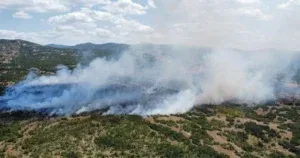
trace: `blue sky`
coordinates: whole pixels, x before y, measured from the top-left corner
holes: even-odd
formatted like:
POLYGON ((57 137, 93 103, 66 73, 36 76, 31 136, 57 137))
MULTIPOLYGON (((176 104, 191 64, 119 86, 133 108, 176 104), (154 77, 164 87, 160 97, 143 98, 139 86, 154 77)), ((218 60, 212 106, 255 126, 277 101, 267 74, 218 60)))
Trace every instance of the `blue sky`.
POLYGON ((299 43, 300 39, 300 0, 0 0, 0 38, 13 39, 24 39, 43 44, 53 43, 70 45, 85 42, 103 43, 108 42, 137 43, 147 42, 156 43, 166 43, 194 45, 218 47, 226 47, 248 49, 262 49, 267 48, 290 49, 300 49, 299 43))

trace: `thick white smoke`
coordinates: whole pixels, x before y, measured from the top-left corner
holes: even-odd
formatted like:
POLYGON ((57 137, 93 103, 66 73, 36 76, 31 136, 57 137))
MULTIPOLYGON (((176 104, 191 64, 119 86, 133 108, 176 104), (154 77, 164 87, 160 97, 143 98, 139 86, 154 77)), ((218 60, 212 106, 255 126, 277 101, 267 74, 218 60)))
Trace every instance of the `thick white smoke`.
POLYGON ((132 48, 125 52, 120 58, 113 60, 107 60, 104 58, 98 58, 94 60, 87 66, 78 66, 72 71, 61 65, 56 74, 50 76, 30 77, 10 88, 0 99, 1 106, 13 109, 21 109, 44 110, 50 113, 66 115, 99 109, 108 109, 106 113, 115 114, 124 113, 145 115, 183 113, 198 105, 211 103, 216 104, 233 100, 250 104, 257 104, 276 99, 276 92, 278 84, 283 85, 290 82, 297 68, 295 57, 299 54, 295 53, 270 52, 243 52, 231 50, 216 50, 212 51, 200 49, 190 49, 161 46, 132 46, 132 48))

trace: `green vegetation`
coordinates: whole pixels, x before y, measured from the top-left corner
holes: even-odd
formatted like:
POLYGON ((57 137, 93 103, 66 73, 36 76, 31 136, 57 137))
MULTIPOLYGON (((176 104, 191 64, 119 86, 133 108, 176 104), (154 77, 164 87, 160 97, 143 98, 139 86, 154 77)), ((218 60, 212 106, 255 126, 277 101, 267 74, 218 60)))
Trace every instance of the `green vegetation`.
POLYGON ((275 130, 271 129, 270 128, 269 126, 261 125, 259 125, 253 122, 248 122, 244 124, 245 126, 245 130, 246 132, 259 138, 266 142, 270 142, 272 138, 273 139, 277 137, 279 137, 281 136, 277 134, 275 130))
POLYGON ((244 115, 243 111, 238 107, 230 106, 217 106, 216 108, 218 112, 226 115, 226 117, 230 118, 243 117, 244 115))
POLYGON ((0 141, 10 142, 14 142, 21 136, 19 132, 19 131, 21 128, 20 124, 18 123, 20 122, 13 122, 9 124, 3 124, 5 123, 0 124, 0 141))
MULTIPOLYGON (((48 117, 36 112, 26 111, 0 112, 0 157, 66 157, 70 158, 93 157, 201 157, 209 158, 228 157, 243 157, 247 158, 262 157, 300 157, 300 106, 293 102, 288 105, 264 105, 253 107, 249 107, 232 103, 226 103, 226 105, 205 105, 197 107, 186 113, 167 116, 160 115, 144 117, 133 115, 102 115, 100 111, 65 117, 48 117)), ((35 67, 37 72, 41 74, 53 73, 57 64, 63 64, 72 69, 82 57, 86 63, 97 56, 109 58, 120 55, 119 49, 128 49, 127 45, 108 44, 104 47, 95 46, 91 49, 87 49, 85 44, 70 48, 51 48, 23 41, 4 41, 5 48, 12 52, 17 52, 9 62, 0 62, 0 94, 4 90, 6 85, 20 80, 27 74, 30 68, 35 67), (89 57, 75 51, 93 51, 89 57), (14 42, 10 46, 8 42, 14 42)), ((6 57, 1 52, 4 47, 0 47, 0 58, 6 57)), ((4 42, 0 40, 0 46, 4 42)))
POLYGON ((300 155, 300 147, 299 149, 300 143, 300 121, 297 121, 297 122, 290 124, 284 125, 284 127, 290 130, 293 134, 292 138, 289 142, 289 140, 283 140, 279 142, 281 146, 282 146, 286 149, 299 155, 300 155))
POLYGON ((45 120, 29 132, 24 130, 21 143, 15 143, 23 149, 22 153, 31 157, 46 157, 70 155, 77 156, 84 154, 93 157, 150 157, 206 157, 226 157, 225 155, 219 154, 213 150, 210 146, 206 145, 195 144, 182 134, 172 130, 173 129, 155 123, 151 123, 140 116, 131 115, 127 116, 97 116, 95 115, 91 117, 78 117, 65 119, 45 120), (24 138, 25 133, 29 134, 24 138))
POLYGON ((253 147, 247 143, 248 135, 244 132, 226 132, 225 135, 229 141, 230 141, 234 143, 240 147, 244 150, 248 152, 254 151, 253 150, 254 147, 253 147))
POLYGON ((13 81, 14 82, 19 80, 23 78, 30 71, 28 70, 32 68, 36 68, 42 73, 51 72, 55 72, 56 70, 56 66, 62 64, 67 66, 71 68, 75 66, 78 62, 77 57, 78 56, 76 52, 71 50, 65 49, 67 50, 59 50, 52 48, 45 47, 41 46, 37 48, 35 52, 32 52, 34 48, 22 46, 18 55, 14 58, 12 60, 10 63, 0 63, 0 71, 4 72, 6 73, 0 73, 0 81, 3 82, 9 82, 13 81))
POLYGON ((107 115, 103 116, 98 113, 87 113, 83 115, 75 115, 71 117, 41 118, 31 113, 21 112, 12 113, 9 115, 2 114, 0 121, 4 122, 0 125, 0 143, 7 145, 0 146, 0 150, 4 156, 19 157, 22 155, 30 157, 135 157, 227 157, 227 151, 232 151, 236 156, 245 157, 293 157, 299 154, 299 122, 284 124, 279 124, 281 130, 294 132, 290 140, 284 137, 279 133, 283 133, 272 128, 263 122, 256 123, 252 118, 245 122, 237 121, 238 118, 243 118, 248 114, 243 112, 246 115, 232 115, 233 108, 226 110, 220 110, 215 106, 209 108, 214 111, 214 115, 207 116, 202 109, 194 109, 188 113, 168 116, 157 116, 142 118, 144 117, 133 115, 107 115), (230 112, 230 119, 233 123, 229 123, 227 119, 222 120, 220 116, 227 116, 230 112), (281 146, 283 150, 277 151, 277 145, 281 146), (14 150, 15 156, 9 151, 14 150), (213 119, 208 119, 208 117, 213 117, 213 119), (210 132, 216 131, 214 134, 210 132), (222 147, 222 151, 218 150, 222 147))
MULTIPOLYGON (((63 48, 63 47, 60 48, 44 46, 37 44, 25 41, 19 40, 0 40, 0 82, 4 83, 4 87, 7 82, 16 82, 23 79, 28 73, 30 68, 37 68, 39 73, 42 74, 52 73, 56 71, 56 67, 59 65, 64 65, 72 69, 80 62, 83 64, 88 64, 92 60, 98 57, 110 59, 116 58, 120 56, 122 51, 127 50, 129 46, 124 44, 119 44, 109 43, 101 45, 89 44, 82 44, 70 47, 63 48)), ((1 86, 0 91, 1 93, 1 86)))

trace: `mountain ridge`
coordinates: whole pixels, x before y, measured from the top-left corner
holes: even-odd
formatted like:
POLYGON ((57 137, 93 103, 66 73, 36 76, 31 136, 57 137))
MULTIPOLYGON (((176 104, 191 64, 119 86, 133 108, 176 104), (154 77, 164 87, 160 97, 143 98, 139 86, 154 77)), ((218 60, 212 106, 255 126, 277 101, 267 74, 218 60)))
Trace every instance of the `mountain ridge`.
POLYGON ((53 44, 49 44, 45 45, 45 46, 57 48, 68 48, 81 50, 90 49, 103 49, 108 47, 111 46, 129 47, 131 45, 120 43, 116 43, 110 42, 101 44, 97 44, 89 42, 85 42, 87 43, 81 43, 74 45, 69 45, 53 44))

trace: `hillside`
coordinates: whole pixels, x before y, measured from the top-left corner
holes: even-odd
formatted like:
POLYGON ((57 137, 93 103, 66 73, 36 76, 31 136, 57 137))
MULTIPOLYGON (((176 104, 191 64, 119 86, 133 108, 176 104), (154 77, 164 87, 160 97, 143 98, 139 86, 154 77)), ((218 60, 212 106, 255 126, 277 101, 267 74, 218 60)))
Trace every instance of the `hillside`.
POLYGON ((111 43, 100 44, 88 43, 81 43, 83 44, 79 44, 71 46, 55 44, 49 44, 45 46, 56 48, 69 48, 79 50, 102 50, 119 51, 123 51, 127 49, 128 49, 129 45, 125 44, 111 43))
POLYGON ((106 115, 102 116, 100 112, 95 112, 69 117, 56 117, 50 118, 34 112, 21 112, 1 113, 0 143, 1 155, 7 157, 68 157, 72 158, 81 157, 252 157, 250 158, 261 157, 279 158, 288 157, 296 157, 300 155, 300 134, 299 123, 300 117, 299 113, 300 107, 298 106, 280 104, 278 105, 249 108, 235 105, 227 106, 216 106, 210 105, 195 109, 185 114, 180 114, 168 116, 159 115, 155 116, 144 117, 133 115, 106 115))
POLYGON ((26 75, 31 68, 37 68, 40 73, 54 72, 57 65, 62 64, 71 67, 78 63, 78 54, 74 50, 70 49, 61 49, 44 46, 30 42, 21 40, 0 40, 0 71, 1 69, 0 77, 1 85, 8 85, 12 82, 18 81, 26 75))
POLYGON ((109 58, 113 57, 117 57, 124 51, 128 49, 129 45, 112 43, 102 44, 93 44, 89 43, 72 46, 57 45, 51 44, 45 46, 30 42, 22 40, 9 40, 1 39, 0 44, 0 93, 4 87, 22 79, 29 72, 31 68, 36 68, 36 71, 40 74, 51 73, 55 72, 57 65, 65 65, 71 68, 75 66, 80 62, 87 63, 96 57, 105 57, 109 58))
POLYGON ((57 48, 67 48, 75 50, 85 58, 84 60, 88 60, 88 61, 96 57, 102 57, 113 58, 118 57, 122 54, 121 53, 129 49, 129 45, 125 44, 113 43, 97 44, 91 43, 81 43, 83 44, 78 44, 73 46, 69 46, 52 44, 46 46, 57 48))
MULTIPOLYGON (((18 158, 37 157, 66 157, 70 158, 91 157, 208 157, 216 158, 227 157, 244 157, 249 158, 268 157, 272 158, 299 157, 300 153, 300 101, 290 96, 264 105, 248 106, 229 102, 218 105, 203 105, 195 107, 190 111, 184 114, 144 116, 132 115, 110 115, 104 114, 107 109, 64 116, 49 115, 44 111, 8 111, 1 105, 0 118, 0 157, 18 158)), ((89 43, 73 46, 53 45, 45 46, 21 40, 0 40, 0 69, 0 80, 3 87, 20 80, 34 67, 39 74, 49 74, 54 72, 57 65, 62 64, 72 68, 79 62, 88 61, 99 56, 108 58, 117 56, 123 51, 128 49, 128 45, 110 43, 99 45, 89 43)), ((145 48, 149 51, 157 50, 168 51, 173 48, 167 45, 157 45, 145 44, 136 46, 137 51, 145 48)), ((210 52, 210 48, 204 48, 199 51, 210 52)), ((191 48, 191 51, 195 51, 199 48, 191 48)), ((38 90, 36 93, 43 94, 38 90)))

